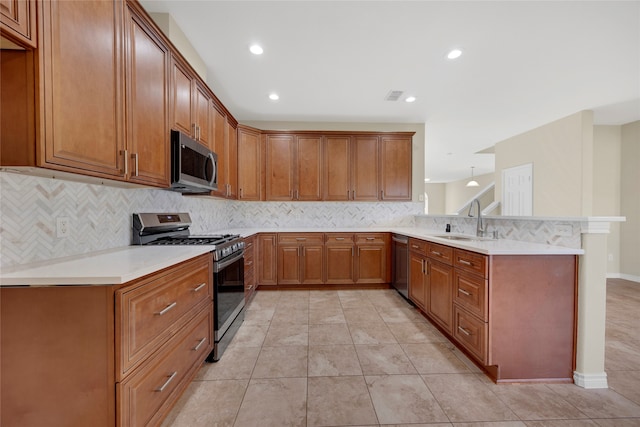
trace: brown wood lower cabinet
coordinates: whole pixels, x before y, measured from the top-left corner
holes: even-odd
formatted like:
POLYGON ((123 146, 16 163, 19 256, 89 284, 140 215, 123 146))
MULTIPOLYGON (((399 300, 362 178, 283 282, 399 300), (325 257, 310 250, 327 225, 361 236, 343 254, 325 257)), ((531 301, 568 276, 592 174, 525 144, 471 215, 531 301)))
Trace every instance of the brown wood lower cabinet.
POLYGON ((256 240, 256 236, 251 236, 244 239, 245 248, 244 251, 244 275, 245 297, 245 305, 248 305, 255 295, 256 287, 255 264, 256 240))
POLYGON ((411 300, 423 311, 428 318, 497 382, 541 381, 546 382, 572 382, 574 366, 577 258, 572 255, 522 255, 514 256, 500 255, 490 256, 410 238, 409 296, 411 300))
POLYGON ((2 353, 1 366, 0 425, 5 426, 85 426, 100 427, 156 425, 160 423, 188 384, 213 347, 212 261, 209 253, 126 284, 109 286, 67 286, 0 288, 1 342, 2 353))
POLYGON ((361 285, 368 287, 379 285, 387 285, 390 281, 390 233, 260 233, 257 237, 257 248, 256 261, 258 273, 258 286, 309 287, 328 285, 361 285))

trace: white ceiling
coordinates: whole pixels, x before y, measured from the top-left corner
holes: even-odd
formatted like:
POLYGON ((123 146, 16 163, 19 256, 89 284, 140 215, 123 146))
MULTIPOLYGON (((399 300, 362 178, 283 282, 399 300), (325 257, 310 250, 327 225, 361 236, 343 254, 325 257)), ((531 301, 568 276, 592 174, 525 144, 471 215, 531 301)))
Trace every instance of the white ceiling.
POLYGON ((510 137, 584 109, 594 110, 596 124, 622 124, 640 119, 640 1, 493 1, 255 1, 230 1, 142 0, 147 11, 170 13, 206 64, 208 84, 239 121, 309 121, 426 123, 426 176, 436 183, 466 178, 474 165, 476 175, 493 172, 493 154, 474 154, 510 137), (402 90, 419 98, 413 103, 384 101, 389 90, 402 90), (447 52, 454 47, 462 48, 464 54, 455 61, 446 59, 447 52), (256 57, 248 51, 250 43, 261 43, 265 54, 256 57), (278 102, 267 99, 272 91, 281 95, 278 102))

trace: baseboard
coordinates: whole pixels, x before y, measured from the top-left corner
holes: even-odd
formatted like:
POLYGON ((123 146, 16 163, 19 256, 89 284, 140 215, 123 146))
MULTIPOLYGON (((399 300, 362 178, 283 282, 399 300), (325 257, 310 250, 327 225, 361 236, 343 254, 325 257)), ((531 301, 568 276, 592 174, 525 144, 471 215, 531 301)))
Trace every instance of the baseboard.
POLYGON ((599 389, 608 388, 607 374, 604 372, 597 374, 584 374, 574 371, 573 379, 575 384, 586 389, 599 389))
POLYGON ((619 278, 635 282, 640 283, 640 276, 637 276, 625 274, 621 274, 620 273, 619 278))

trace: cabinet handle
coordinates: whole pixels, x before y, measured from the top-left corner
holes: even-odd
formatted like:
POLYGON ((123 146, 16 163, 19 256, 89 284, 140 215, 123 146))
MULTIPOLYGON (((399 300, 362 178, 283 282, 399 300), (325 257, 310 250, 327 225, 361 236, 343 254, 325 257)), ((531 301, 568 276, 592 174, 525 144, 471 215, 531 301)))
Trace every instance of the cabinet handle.
POLYGON ((471 335, 471 333, 467 331, 467 330, 460 326, 458 326, 458 330, 459 330, 466 335, 469 336, 471 335))
POLYGON ((423 259, 421 259, 421 263, 422 273, 425 274, 425 260, 423 259))
POLYGON ((296 238, 297 241, 306 241, 306 238, 296 238))
POLYGON ((472 294, 463 289, 459 288, 458 287, 458 292, 459 292, 467 296, 471 296, 472 294))
POLYGON ((194 351, 198 351, 198 350, 201 346, 206 340, 206 337, 203 337, 198 343, 192 350, 194 351))
POLYGON ((253 264, 253 261, 248 261, 246 265, 249 266, 253 264))
POLYGON ((366 238, 367 241, 371 241, 375 240, 375 237, 366 237, 366 238))
POLYGON ((353 200, 357 199, 356 198, 356 192, 357 191, 353 190, 353 200))
POLYGON ((299 190, 294 190, 294 192, 295 200, 299 200, 299 190))
POLYGON ((435 251, 431 251, 431 253, 437 256, 443 257, 442 256, 444 255, 440 252, 435 251))
POLYGON ((352 254, 352 258, 354 255, 354 249, 352 246, 351 250, 352 254))
POLYGON ((121 153, 124 157, 124 175, 126 176, 128 173, 128 151, 126 150, 122 150, 121 153))
POLYGON ((195 292, 197 292, 206 286, 206 283, 201 283, 201 284, 197 286, 197 287, 192 290, 195 292))
POLYGON ((241 188, 239 188, 239 199, 242 199, 243 195, 243 189, 241 188))
POLYGON ((462 259, 457 260, 462 264, 470 266, 474 265, 473 264, 473 263, 469 261, 462 259))
POLYGON ((419 246, 414 244, 410 245, 413 247, 411 248, 418 249, 419 249, 419 246))
POLYGON ((302 249, 302 257, 305 257, 306 252, 306 248, 304 246, 302 249))
POLYGON ((131 154, 134 161, 134 176, 139 176, 139 157, 138 153, 131 154))
POLYGON ((380 192, 380 199, 383 200, 384 200, 384 192, 382 189, 380 192))
POLYGON ((171 382, 176 376, 179 373, 176 371, 174 372, 168 376, 168 378, 164 384, 155 390, 157 392, 162 392, 171 382))
POLYGON ((192 133, 195 140, 197 140, 197 126, 194 122, 192 125, 192 133))
POLYGON ((177 305, 177 302, 174 302, 172 303, 159 312, 155 313, 159 315, 161 315, 160 316, 165 314, 172 309, 177 305))
POLYGON ((344 237, 336 237, 335 240, 339 241, 343 241, 344 239, 344 237))

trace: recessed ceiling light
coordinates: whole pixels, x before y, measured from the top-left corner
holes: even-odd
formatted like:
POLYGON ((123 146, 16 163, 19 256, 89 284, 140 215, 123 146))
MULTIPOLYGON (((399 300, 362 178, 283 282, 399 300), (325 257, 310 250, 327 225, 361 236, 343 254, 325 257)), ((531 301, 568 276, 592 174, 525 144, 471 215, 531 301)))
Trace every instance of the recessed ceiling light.
POLYGON ((250 52, 256 55, 260 55, 262 54, 264 50, 263 49, 260 45, 255 44, 250 46, 250 52))
POLYGON ((461 56, 462 52, 460 49, 453 49, 447 54, 447 58, 450 59, 455 59, 461 56))
POLYGON ((414 102, 416 101, 416 97, 414 96, 408 96, 405 100, 405 102, 410 103, 414 102))
POLYGON ((275 93, 271 93, 269 96, 269 99, 274 100, 274 101, 279 99, 279 95, 275 93))

